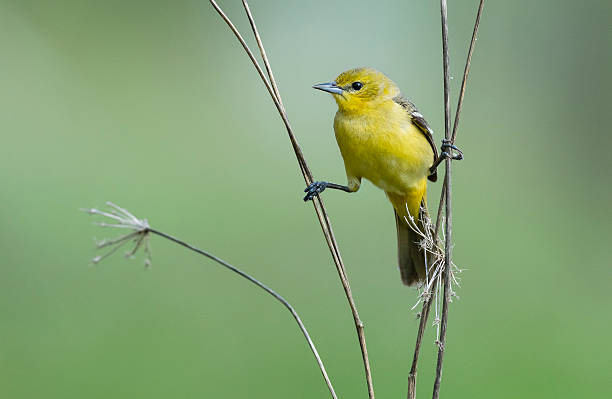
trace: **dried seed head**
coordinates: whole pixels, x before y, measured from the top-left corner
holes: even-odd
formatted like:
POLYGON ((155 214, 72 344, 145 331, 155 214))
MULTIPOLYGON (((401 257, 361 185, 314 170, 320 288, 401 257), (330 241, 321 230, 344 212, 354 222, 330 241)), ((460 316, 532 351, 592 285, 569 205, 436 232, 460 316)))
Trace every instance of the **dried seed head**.
POLYGON ((147 219, 139 219, 126 210, 110 202, 105 203, 110 208, 106 211, 99 210, 95 208, 83 209, 87 214, 102 216, 112 223, 104 222, 94 222, 96 226, 130 230, 132 231, 115 238, 107 238, 100 240, 95 240, 97 249, 110 248, 106 253, 96 256, 92 259, 92 263, 96 264, 114 253, 128 242, 132 242, 134 245, 131 250, 126 252, 126 257, 133 257, 141 246, 144 247, 145 257, 144 263, 147 268, 151 262, 151 254, 149 238, 150 236, 150 228, 147 219))

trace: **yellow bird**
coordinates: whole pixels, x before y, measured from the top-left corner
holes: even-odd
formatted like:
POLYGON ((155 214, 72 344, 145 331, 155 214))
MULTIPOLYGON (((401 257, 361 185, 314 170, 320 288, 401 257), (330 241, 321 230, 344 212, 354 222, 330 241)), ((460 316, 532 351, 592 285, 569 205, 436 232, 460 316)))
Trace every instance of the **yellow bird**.
MULTIPOLYGON (((427 180, 436 181, 437 177, 435 169, 443 157, 438 157, 431 130, 424 118, 410 101, 403 97, 395 83, 382 73, 372 68, 358 68, 343 72, 333 82, 314 85, 314 88, 331 93, 339 107, 334 120, 335 136, 344 161, 348 182, 347 186, 322 181, 314 182, 305 191, 304 201, 308 201, 327 188, 339 189, 351 193, 359 189, 363 177, 385 192, 394 209, 397 228, 398 254, 399 267, 403 283, 409 286, 426 279, 425 265, 426 261, 425 253, 419 244, 422 238, 413 230, 405 219, 410 213, 418 227, 422 230, 421 215, 427 212, 426 203, 427 180)), ((457 149, 445 141, 442 146, 457 149)), ((450 156, 445 151, 442 156, 450 156)))

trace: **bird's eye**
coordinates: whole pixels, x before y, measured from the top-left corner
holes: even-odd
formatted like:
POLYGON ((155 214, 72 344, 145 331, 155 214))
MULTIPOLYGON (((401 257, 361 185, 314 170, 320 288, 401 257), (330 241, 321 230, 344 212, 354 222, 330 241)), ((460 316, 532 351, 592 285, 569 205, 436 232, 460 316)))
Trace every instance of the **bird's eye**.
POLYGON ((363 86, 363 84, 362 83, 357 81, 357 82, 352 83, 352 89, 354 89, 356 91, 360 90, 363 86))

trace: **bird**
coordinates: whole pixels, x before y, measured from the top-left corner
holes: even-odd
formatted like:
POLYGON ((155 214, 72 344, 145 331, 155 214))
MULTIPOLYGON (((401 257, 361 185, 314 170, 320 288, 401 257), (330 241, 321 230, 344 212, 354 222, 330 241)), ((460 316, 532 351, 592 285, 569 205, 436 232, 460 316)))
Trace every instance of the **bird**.
POLYGON ((409 286, 425 281, 429 271, 425 269, 429 262, 428 255, 420 244, 422 238, 407 221, 411 216, 421 233, 426 228, 423 222, 427 216, 426 194, 428 180, 435 182, 437 178, 436 167, 446 157, 452 157, 452 152, 445 151, 448 147, 458 150, 453 144, 443 140, 442 153, 440 157, 434 143, 433 132, 423 116, 409 100, 403 97, 397 85, 383 73, 373 68, 366 67, 352 69, 342 72, 333 82, 316 84, 314 88, 331 94, 337 103, 338 109, 334 119, 335 137, 343 159, 348 183, 344 185, 321 181, 315 181, 306 188, 304 201, 310 200, 328 188, 353 193, 359 190, 363 177, 384 191, 394 209, 397 233, 398 262, 402 283, 409 286))

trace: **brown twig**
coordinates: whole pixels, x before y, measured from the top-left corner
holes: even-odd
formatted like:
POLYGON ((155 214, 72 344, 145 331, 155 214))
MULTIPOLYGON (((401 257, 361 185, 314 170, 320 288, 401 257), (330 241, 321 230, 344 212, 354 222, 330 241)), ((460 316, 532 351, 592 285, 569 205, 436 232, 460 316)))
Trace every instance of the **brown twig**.
MULTIPOLYGON (((436 372, 432 398, 438 399, 440 388, 444 355, 446 344, 447 325, 451 286, 452 242, 452 178, 451 169, 452 159, 448 157, 445 161, 445 177, 443 189, 445 200, 445 248, 443 281, 444 287, 443 305, 436 372)), ((441 13, 443 54, 444 88, 445 132, 445 138, 454 144, 461 110, 475 42, 481 16, 485 0, 481 0, 478 9, 472 37, 464 70, 463 78, 452 133, 450 127, 450 98, 448 40, 448 25, 446 0, 441 0, 441 13)))
MULTIPOLYGON (((455 142, 459 120, 466 88, 467 79, 470 69, 472 56, 482 13, 484 4, 484 0, 480 0, 467 57, 455 116, 451 138, 451 143, 455 142)), ((420 316, 420 320, 414 352, 412 364, 409 375, 408 382, 408 392, 407 399, 413 399, 416 397, 416 379, 418 360, 422 339, 429 314, 431 300, 424 301, 420 316)), ((436 219, 434 237, 438 240, 438 234, 441 223, 442 210, 445 204, 446 192, 446 180, 445 178, 442 188, 436 219)), ((435 292, 435 284, 430 291, 435 292)), ((427 292, 425 297, 428 298, 427 292)))
MULTIPOLYGON (((437 282, 434 282, 428 290, 423 293, 423 305, 420 314, 419 325, 413 356, 411 367, 408 378, 408 384, 407 399, 414 399, 416 396, 416 379, 418 364, 418 362, 422 340, 428 319, 433 298, 433 294, 436 290, 437 286, 437 282)), ((445 198, 444 185, 440 197, 433 237, 434 240, 439 241, 439 230, 441 223, 441 212, 445 198)))
MULTIPOLYGON (((432 399, 438 399, 441 380, 442 368, 446 342, 446 335, 448 315, 448 308, 450 297, 450 276, 451 254, 452 232, 452 186, 451 163, 452 158, 448 157, 445 161, 445 187, 444 191, 445 195, 445 250, 443 276, 443 284, 444 292, 440 336, 438 340, 438 353, 435 379, 432 399)), ((442 36, 443 60, 444 98, 445 134, 446 141, 451 138, 450 93, 449 61, 448 50, 448 33, 447 10, 447 4, 446 0, 440 0, 441 12, 442 36)))
POLYGON ((103 227, 118 228, 130 230, 132 232, 113 239, 106 239, 97 242, 97 249, 112 248, 103 255, 98 255, 92 260, 95 265, 116 251, 124 245, 131 241, 134 243, 133 248, 126 253, 126 257, 133 257, 144 243, 145 261, 147 267, 150 263, 149 237, 151 233, 169 240, 208 258, 216 262, 251 282, 265 291, 286 307, 292 315, 304 336, 314 356, 333 399, 337 399, 334 389, 318 352, 306 328, 298 314, 291 304, 280 295, 255 278, 218 257, 185 242, 168 234, 150 227, 147 219, 139 219, 125 209, 107 201, 108 211, 104 211, 94 208, 82 210, 92 215, 98 215, 110 219, 114 223, 96 223, 96 225, 103 227))
POLYGON ((298 314, 291 304, 279 294, 258 280, 248 274, 225 261, 209 253, 191 245, 166 233, 148 227, 148 231, 152 233, 167 239, 187 248, 212 260, 241 276, 262 289, 272 296, 286 307, 292 315, 303 334, 314 356, 332 397, 337 399, 333 386, 318 352, 306 328, 298 314))
MULTIPOLYGON (((419 326, 413 355, 413 359, 408 379, 408 390, 407 399, 413 399, 416 397, 416 377, 418 361, 422 340, 429 314, 433 297, 427 293, 425 293, 422 309, 420 315, 419 326)), ((430 292, 435 292, 436 284, 434 281, 430 292)))
POLYGON ((483 10, 484 4, 484 0, 480 0, 474 25, 473 32, 464 69, 464 75, 463 73, 462 83, 455 116, 451 140, 453 144, 456 138, 456 137, 460 114, 462 109, 462 105, 465 93, 468 75, 470 70, 471 64, 471 60, 476 40, 481 17, 483 10))
MULTIPOLYGON (((211 4, 227 24, 242 45, 265 85, 284 123, 306 184, 311 184, 313 179, 302 152, 289 122, 265 51, 247 2, 243 0, 243 4, 248 17, 268 73, 270 81, 268 81, 250 49, 234 25, 214 0, 209 0, 211 4)), ((331 253, 346 296, 350 306, 360 345, 364 366, 369 398, 374 399, 374 393, 370 366, 364 332, 364 325, 360 318, 356 307, 340 253, 331 225, 328 215, 321 198, 317 195, 313 200, 313 204, 326 241, 331 253)))
POLYGON ((258 31, 248 4, 247 1, 243 0, 242 2, 248 17, 251 26, 257 43, 267 72, 273 89, 276 97, 283 108, 283 112, 285 112, 281 97, 267 56, 264 46, 258 31))

